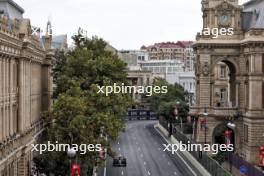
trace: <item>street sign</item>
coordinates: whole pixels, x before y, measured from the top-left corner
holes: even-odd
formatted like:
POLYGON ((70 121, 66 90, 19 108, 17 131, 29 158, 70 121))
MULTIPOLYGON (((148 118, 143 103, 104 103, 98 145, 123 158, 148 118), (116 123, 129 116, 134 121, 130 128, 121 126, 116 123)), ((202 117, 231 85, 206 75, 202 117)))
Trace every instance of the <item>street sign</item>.
POLYGON ((248 170, 246 166, 242 165, 240 168, 240 173, 242 174, 246 174, 248 170))

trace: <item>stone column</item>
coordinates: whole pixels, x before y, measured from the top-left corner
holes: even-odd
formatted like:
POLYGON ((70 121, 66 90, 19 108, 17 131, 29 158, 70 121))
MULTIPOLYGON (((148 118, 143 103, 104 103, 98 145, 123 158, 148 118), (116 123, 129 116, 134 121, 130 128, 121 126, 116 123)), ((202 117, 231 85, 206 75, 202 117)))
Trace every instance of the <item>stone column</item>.
POLYGON ((4 140, 3 139, 3 109, 4 108, 0 107, 0 141, 4 140))
POLYGON ((3 107, 3 137, 5 140, 6 136, 6 131, 7 127, 6 126, 7 123, 6 118, 7 118, 6 114, 7 116, 6 111, 6 98, 7 94, 6 87, 6 76, 7 78, 6 69, 6 61, 4 57, 3 59, 3 97, 4 97, 3 101, 4 99, 3 104, 4 102, 3 107))
POLYGON ((23 154, 20 158, 18 162, 18 168, 17 172, 19 176, 26 176, 25 170, 26 171, 27 170, 26 167, 25 158, 25 154, 23 154))
POLYGON ((209 107, 210 105, 210 94, 209 92, 211 91, 210 82, 210 55, 206 54, 202 54, 200 55, 201 63, 201 68, 200 85, 200 93, 199 91, 200 99, 200 106, 203 107, 209 107))
MULTIPOLYGON (((3 99, 3 62, 1 57, 0 60, 0 84, 1 82, 0 87, 0 100, 2 103, 3 99)), ((2 110, 3 106, 0 106, 0 141, 2 141, 3 137, 3 108, 2 110)))
POLYGON ((240 81, 236 80, 236 105, 234 106, 239 107, 240 107, 239 96, 240 98, 239 94, 240 95, 239 89, 240 91, 240 81))
POLYGON ((23 99, 23 95, 24 91, 23 93, 24 85, 23 83, 24 81, 23 77, 24 78, 23 74, 24 76, 23 60, 21 59, 19 60, 18 69, 18 98, 19 96, 18 101, 18 131, 21 132, 22 132, 24 127, 23 112, 24 112, 23 109, 23 103, 24 105, 23 99))
POLYGON ((251 111, 251 115, 257 115, 259 112, 256 111, 262 111, 262 96, 260 96, 262 93, 262 85, 263 79, 262 66, 263 65, 258 63, 262 63, 262 55, 260 54, 255 54, 251 56, 251 71, 249 75, 249 109, 254 111, 251 111))

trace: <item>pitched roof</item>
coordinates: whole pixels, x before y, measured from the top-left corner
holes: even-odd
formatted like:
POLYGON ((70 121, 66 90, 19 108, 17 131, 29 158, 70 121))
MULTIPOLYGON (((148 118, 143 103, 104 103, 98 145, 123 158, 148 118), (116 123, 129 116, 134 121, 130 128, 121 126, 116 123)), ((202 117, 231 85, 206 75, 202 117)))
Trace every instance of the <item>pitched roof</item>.
MULTIPOLYGON (((150 49, 154 47, 159 48, 185 48, 190 46, 193 42, 191 41, 177 41, 179 42, 174 43, 176 42, 166 42, 156 43, 153 45, 148 46, 147 48, 150 49)), ((143 48, 144 44, 143 46, 140 48, 143 48)))

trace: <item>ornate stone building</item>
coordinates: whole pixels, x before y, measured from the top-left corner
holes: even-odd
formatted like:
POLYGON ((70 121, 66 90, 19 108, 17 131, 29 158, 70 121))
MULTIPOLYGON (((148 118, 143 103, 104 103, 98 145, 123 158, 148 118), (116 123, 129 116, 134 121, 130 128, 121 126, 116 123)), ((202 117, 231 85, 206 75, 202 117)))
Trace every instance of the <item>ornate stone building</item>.
POLYGON ((260 0, 252 0, 242 6, 238 5, 238 0, 202 0, 203 22, 203 31, 207 28, 211 29, 216 28, 223 31, 229 28, 233 29, 233 35, 219 35, 217 38, 207 33, 201 33, 197 35, 197 40, 193 46, 197 56, 196 65, 196 106, 192 107, 190 113, 197 118, 196 140, 201 143, 222 143, 219 139, 219 135, 223 135, 228 122, 234 123, 232 142, 235 146, 235 152, 248 161, 252 163, 257 163, 258 159, 259 146, 264 144, 264 76, 264 7, 264 1, 260 0), (227 85, 228 103, 218 107, 214 96, 218 88, 217 82, 215 75, 215 68, 220 65, 224 65, 228 67, 228 78, 222 80, 222 83, 227 85), (207 128, 206 133, 202 127, 201 122, 206 119, 207 128), (207 116, 204 112, 206 108, 207 116))
POLYGON ((51 103, 52 84, 51 73, 51 67, 53 58, 53 54, 50 49, 51 47, 51 36, 46 35, 44 46, 41 43, 39 37, 35 36, 30 24, 29 20, 22 17, 24 10, 11 0, 2 0, 0 4, 1 15, 0 18, 0 176, 28 176, 30 171, 30 166, 32 157, 31 146, 35 141, 42 129, 41 112, 49 107, 51 103))

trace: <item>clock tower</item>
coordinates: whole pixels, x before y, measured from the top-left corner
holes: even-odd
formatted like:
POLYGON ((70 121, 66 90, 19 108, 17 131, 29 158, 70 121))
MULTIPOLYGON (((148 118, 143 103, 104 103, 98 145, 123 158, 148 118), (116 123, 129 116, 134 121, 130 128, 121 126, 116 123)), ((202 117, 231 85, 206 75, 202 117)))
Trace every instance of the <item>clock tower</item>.
POLYGON ((231 142, 234 147, 234 151, 238 156, 251 163, 258 164, 258 149, 264 142, 264 39, 264 0, 251 0, 242 5, 238 5, 238 0, 202 0, 202 10, 203 14, 202 18, 203 26, 202 32, 198 33, 193 47, 196 57, 195 63, 196 95, 196 100, 195 105, 190 108, 190 114, 195 120, 194 138, 197 143, 206 144, 221 144, 225 143, 224 139, 225 129, 232 130, 232 137, 231 142))
POLYGON ((238 0, 204 0, 202 1, 203 21, 203 31, 206 27, 211 29, 216 28, 222 29, 220 28, 232 28, 236 37, 238 35, 241 33, 241 18, 242 6, 238 5, 238 0))

